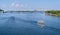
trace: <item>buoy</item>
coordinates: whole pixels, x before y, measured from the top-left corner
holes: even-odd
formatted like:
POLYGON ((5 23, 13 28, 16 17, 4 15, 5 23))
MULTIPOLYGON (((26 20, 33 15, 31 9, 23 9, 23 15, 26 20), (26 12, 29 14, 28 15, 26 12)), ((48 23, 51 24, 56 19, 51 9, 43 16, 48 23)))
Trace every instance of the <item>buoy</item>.
POLYGON ((41 28, 45 26, 45 25, 43 20, 39 20, 38 23, 38 24, 41 28))

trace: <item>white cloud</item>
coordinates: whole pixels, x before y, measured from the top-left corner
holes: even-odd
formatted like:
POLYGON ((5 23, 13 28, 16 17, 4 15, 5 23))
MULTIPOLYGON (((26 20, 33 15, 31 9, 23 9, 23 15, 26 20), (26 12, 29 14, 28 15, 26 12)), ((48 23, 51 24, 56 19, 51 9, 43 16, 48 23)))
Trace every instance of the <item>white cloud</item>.
POLYGON ((22 4, 19 5, 22 7, 24 7, 24 5, 22 4))
POLYGON ((21 8, 20 7, 26 8, 30 5, 26 4, 22 4, 16 3, 11 3, 11 7, 12 7, 16 8, 14 7, 19 8, 17 7, 21 8))
POLYGON ((14 6, 15 4, 16 3, 12 3, 11 6, 14 6))
POLYGON ((15 4, 15 7, 19 7, 21 5, 19 4, 15 4))
POLYGON ((18 3, 11 3, 11 7, 19 7, 21 5, 18 3))

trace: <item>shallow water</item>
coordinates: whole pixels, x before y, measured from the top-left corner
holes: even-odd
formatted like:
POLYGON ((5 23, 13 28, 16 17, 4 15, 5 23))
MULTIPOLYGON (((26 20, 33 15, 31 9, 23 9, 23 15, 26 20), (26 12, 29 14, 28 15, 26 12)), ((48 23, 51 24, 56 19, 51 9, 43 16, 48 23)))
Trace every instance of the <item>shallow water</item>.
POLYGON ((18 13, 6 13, 2 14, 4 13, 0 14, 0 35, 60 35, 60 17, 50 16, 45 15, 43 12, 22 12, 18 13), (40 20, 43 20, 45 24, 46 25, 42 28, 36 23, 40 20))

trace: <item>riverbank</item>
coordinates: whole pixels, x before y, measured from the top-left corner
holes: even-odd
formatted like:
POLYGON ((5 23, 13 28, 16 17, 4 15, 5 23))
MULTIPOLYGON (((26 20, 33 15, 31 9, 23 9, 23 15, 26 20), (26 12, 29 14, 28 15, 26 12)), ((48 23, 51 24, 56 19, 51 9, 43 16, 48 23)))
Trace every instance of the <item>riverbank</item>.
POLYGON ((51 10, 49 11, 45 11, 45 13, 52 16, 56 16, 60 17, 60 10, 51 10))

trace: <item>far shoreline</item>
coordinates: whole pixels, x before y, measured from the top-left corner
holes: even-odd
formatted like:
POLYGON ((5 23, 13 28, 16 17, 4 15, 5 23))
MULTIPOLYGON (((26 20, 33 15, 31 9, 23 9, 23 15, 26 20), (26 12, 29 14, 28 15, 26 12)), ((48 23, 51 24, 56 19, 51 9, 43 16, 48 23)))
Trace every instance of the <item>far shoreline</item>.
POLYGON ((52 16, 55 16, 60 17, 60 10, 51 10, 49 11, 45 11, 45 14, 52 16))

